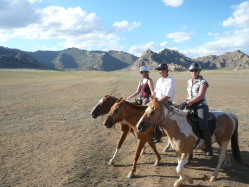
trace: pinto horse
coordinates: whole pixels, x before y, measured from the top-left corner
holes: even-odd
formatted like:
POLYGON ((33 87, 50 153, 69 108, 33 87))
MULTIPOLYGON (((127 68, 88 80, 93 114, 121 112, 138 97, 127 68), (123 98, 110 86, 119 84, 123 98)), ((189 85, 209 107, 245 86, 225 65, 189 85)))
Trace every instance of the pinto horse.
POLYGON ((133 177, 135 172, 136 172, 136 165, 140 155, 141 151, 147 141, 155 153, 157 157, 157 159, 154 165, 156 166, 160 163, 161 157, 158 152, 154 143, 153 144, 154 133, 154 129, 150 128, 146 131, 142 133, 139 133, 136 128, 136 125, 139 120, 145 111, 147 107, 147 106, 140 105, 136 105, 126 101, 124 100, 126 99, 121 97, 112 107, 108 115, 104 121, 104 125, 108 128, 111 128, 115 123, 124 121, 127 122, 130 127, 134 130, 135 134, 138 139, 138 144, 136 154, 135 154, 133 166, 131 170, 128 175, 128 179, 129 178, 133 177))
MULTIPOLYGON (((176 169, 177 172, 180 177, 175 181, 174 186, 180 186, 183 181, 187 181, 192 184, 194 180, 189 176, 185 174, 184 169, 185 164, 188 162, 189 156, 193 154, 193 149, 199 149, 203 150, 205 147, 204 139, 199 141, 197 136, 193 132, 191 125, 188 121, 186 116, 188 111, 177 109, 168 105, 163 104, 154 98, 139 121, 137 125, 138 132, 143 132, 147 129, 159 124, 165 129, 172 147, 176 150, 178 161, 178 165, 176 169)), ((212 143, 217 142, 220 147, 219 161, 217 166, 210 179, 210 183, 216 180, 218 173, 223 162, 227 159, 227 155, 226 151, 230 140, 233 154, 235 161, 242 165, 238 141, 238 120, 235 114, 228 113, 221 111, 209 111, 216 116, 216 128, 214 133, 212 136, 212 143)))
MULTIPOLYGON (((91 112, 91 115, 94 119, 101 115, 108 114, 110 110, 113 105, 118 99, 110 94, 104 96, 93 109, 91 112)), ((113 165, 115 161, 114 161, 117 156, 118 152, 120 149, 126 138, 128 133, 131 132, 133 132, 133 129, 130 128, 127 123, 123 122, 119 122, 121 131, 122 132, 116 148, 115 152, 113 156, 108 163, 109 165, 113 165)))

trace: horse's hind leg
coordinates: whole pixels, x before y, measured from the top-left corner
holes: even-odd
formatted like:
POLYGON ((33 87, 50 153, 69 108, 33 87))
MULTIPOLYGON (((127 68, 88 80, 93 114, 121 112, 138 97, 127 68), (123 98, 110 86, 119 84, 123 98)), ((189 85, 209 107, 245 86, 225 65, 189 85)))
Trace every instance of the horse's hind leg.
POLYGON ((219 161, 215 170, 212 175, 210 179, 210 182, 212 182, 216 180, 217 176, 221 166, 223 163, 226 157, 227 146, 228 146, 229 141, 224 141, 226 142, 222 142, 221 145, 220 150, 219 161))
POLYGON ((176 181, 175 182, 173 186, 176 187, 182 186, 181 185, 181 183, 185 180, 189 182, 191 185, 193 182, 192 178, 185 174, 184 171, 184 167, 185 165, 188 161, 190 154, 188 153, 182 153, 181 157, 182 158, 178 159, 178 165, 176 169, 176 170, 179 175, 180 176, 178 180, 176 181))
POLYGON ((136 172, 136 165, 140 155, 141 151, 144 146, 146 142, 146 141, 139 139, 138 144, 137 150, 134 158, 134 161, 132 169, 129 173, 127 177, 128 179, 129 177, 129 179, 133 177, 135 172, 136 172))
POLYGON ((148 142, 151 147, 155 153, 157 157, 157 159, 154 165, 154 166, 158 166, 160 162, 161 158, 160 154, 159 154, 155 145, 152 141, 153 140, 148 140, 148 142))
POLYGON ((167 152, 171 147, 171 145, 168 139, 168 143, 166 147, 164 148, 163 152, 167 152))
POLYGON ((119 141, 117 147, 113 156, 108 163, 110 165, 112 165, 116 162, 114 161, 117 156, 118 152, 126 138, 129 131, 129 126, 127 125, 123 125, 123 127, 121 127, 122 131, 122 133, 119 141))

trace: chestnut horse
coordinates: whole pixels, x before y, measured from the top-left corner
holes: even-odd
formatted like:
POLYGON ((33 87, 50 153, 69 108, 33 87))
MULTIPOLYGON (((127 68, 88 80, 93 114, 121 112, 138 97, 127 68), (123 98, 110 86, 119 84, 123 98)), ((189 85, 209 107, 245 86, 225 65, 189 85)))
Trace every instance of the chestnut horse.
POLYGON ((154 165, 156 166, 160 163, 161 157, 158 152, 154 143, 153 144, 154 133, 154 129, 150 128, 146 131, 142 133, 139 133, 136 128, 136 125, 139 120, 145 111, 147 107, 147 106, 140 105, 136 105, 126 101, 124 100, 126 99, 121 97, 112 107, 108 115, 104 121, 104 125, 108 128, 111 128, 115 123, 120 122, 127 122, 130 127, 134 130, 135 134, 138 139, 138 144, 136 154, 135 154, 133 166, 131 170, 128 175, 128 179, 129 178, 133 177, 135 172, 136 172, 136 165, 140 155, 141 151, 147 141, 157 156, 157 159, 154 165))
MULTIPOLYGON (((110 94, 107 95, 103 97, 93 109, 91 112, 91 115, 94 119, 101 115, 108 114, 110 110, 113 105, 118 99, 110 94)), ((128 133, 131 132, 133 132, 133 129, 130 128, 127 124, 128 123, 119 122, 121 131, 122 132, 116 148, 115 152, 113 156, 108 163, 109 165, 113 165, 114 163, 114 161, 117 156, 118 152, 120 149, 126 138, 128 133)))
MULTIPOLYGON (((138 132, 143 132, 147 129, 159 124, 165 129, 172 147, 176 150, 177 155, 178 159, 178 165, 176 170, 180 177, 176 182, 175 180, 174 186, 179 186, 185 180, 192 184, 193 182, 192 178, 184 173, 184 167, 188 160, 194 149, 199 149, 203 150, 205 147, 204 142, 202 139, 199 141, 197 136, 193 132, 192 128, 187 119, 187 111, 180 110, 161 103, 154 98, 139 121, 137 125, 138 132)), ((212 136, 212 141, 213 143, 217 142, 220 147, 219 161, 217 166, 210 179, 210 183, 211 182, 215 181, 221 166, 227 156, 226 152, 229 141, 231 140, 231 145, 234 158, 236 162, 242 164, 239 147, 238 140, 238 120, 235 114, 228 113, 221 111, 209 111, 216 116, 216 128, 214 133, 212 136)))

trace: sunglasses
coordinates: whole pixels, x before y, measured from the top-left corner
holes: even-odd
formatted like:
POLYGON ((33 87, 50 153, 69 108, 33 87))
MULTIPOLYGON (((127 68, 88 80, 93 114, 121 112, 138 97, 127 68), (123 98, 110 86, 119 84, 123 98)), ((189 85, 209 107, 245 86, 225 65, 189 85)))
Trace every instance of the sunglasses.
POLYGON ((198 72, 200 70, 190 70, 190 72, 198 72))
POLYGON ((145 73, 145 71, 141 71, 140 73, 143 74, 141 73, 145 73))

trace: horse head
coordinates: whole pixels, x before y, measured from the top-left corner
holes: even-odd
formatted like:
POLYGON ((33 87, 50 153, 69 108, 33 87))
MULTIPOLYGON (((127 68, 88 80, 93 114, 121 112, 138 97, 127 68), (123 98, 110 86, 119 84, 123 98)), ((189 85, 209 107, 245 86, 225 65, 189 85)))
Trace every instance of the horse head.
POLYGON ((153 127, 156 125, 160 125, 163 119, 164 121, 165 117, 163 114, 164 112, 163 108, 165 108, 161 105, 164 105, 168 111, 172 109, 171 108, 166 102, 162 104, 163 103, 157 100, 159 99, 153 98, 150 104, 145 111, 145 112, 143 115, 140 119, 136 126, 139 132, 143 132, 147 130, 148 128, 153 127))
POLYGON ((125 102, 125 98, 121 97, 122 98, 119 98, 116 102, 111 108, 108 115, 107 116, 103 123, 107 128, 111 128, 112 126, 118 122, 119 122, 123 120, 123 103, 125 102))
POLYGON ((101 99, 98 103, 93 109, 91 112, 92 119, 93 118, 97 118, 97 117, 108 113, 113 105, 117 100, 117 98, 113 97, 112 94, 107 94, 109 95, 105 95, 104 98, 101 99))

